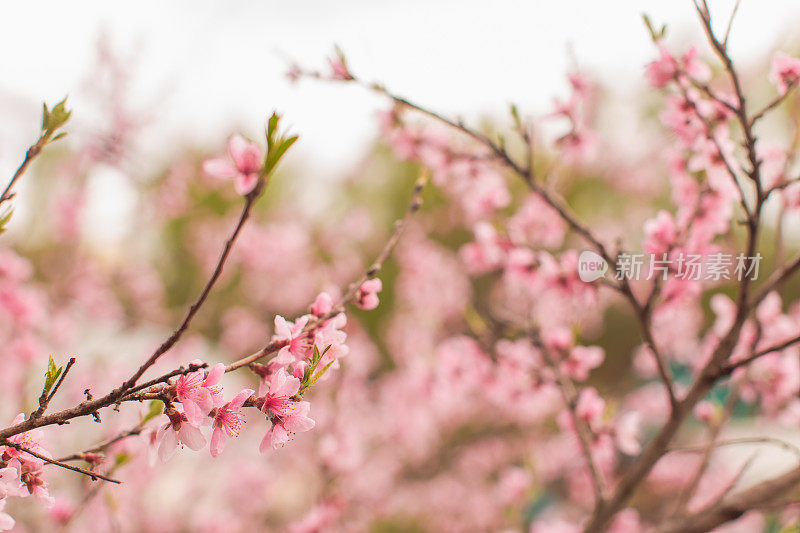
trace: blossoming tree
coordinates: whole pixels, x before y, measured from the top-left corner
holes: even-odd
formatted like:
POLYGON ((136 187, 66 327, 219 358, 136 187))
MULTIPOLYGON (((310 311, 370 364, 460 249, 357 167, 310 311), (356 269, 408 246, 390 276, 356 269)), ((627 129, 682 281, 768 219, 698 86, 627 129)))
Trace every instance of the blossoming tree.
POLYGON ((221 157, 178 156, 161 175, 129 185, 142 197, 134 232, 113 258, 90 246, 80 234, 86 187, 96 168, 130 169, 137 114, 123 105, 124 78, 113 87, 109 128, 85 136, 76 150, 51 147, 71 125, 65 101, 44 110, 41 132, 0 197, 4 245, 0 249, 0 334, 4 347, 0 413, 11 421, 0 433, 0 530, 56 524, 77 530, 386 531, 676 532, 797 530, 800 465, 754 480, 748 477, 753 458, 725 453, 747 445, 800 458, 800 450, 773 431, 800 425, 800 308, 788 288, 800 267, 800 257, 790 255, 782 226, 800 209, 800 180, 794 159, 800 140, 800 117, 793 91, 800 80, 800 60, 777 51, 767 77, 774 93, 761 104, 728 52, 730 22, 723 34, 704 0, 694 4, 715 62, 708 64, 695 47, 676 53, 666 45, 665 30, 647 22, 658 58, 646 67, 645 78, 662 100, 659 131, 642 130, 644 154, 602 133, 602 102, 594 82, 578 71, 569 75, 569 99, 556 101, 552 114, 534 120, 511 106, 509 126, 481 130, 437 113, 355 75, 339 50, 323 73, 292 67, 290 79, 312 78, 360 86, 385 96, 392 108, 380 116, 381 137, 393 156, 376 155, 370 170, 391 176, 371 191, 349 182, 320 216, 305 215, 275 169, 298 138, 283 132, 278 114, 268 118, 263 142, 234 134, 221 157), (49 175, 43 193, 25 203, 15 191, 38 173, 49 175), (373 214, 365 207, 376 190, 385 203, 373 214), (29 495, 51 511, 45 517, 26 501, 29 495), (12 211, 18 203, 37 214, 26 217, 12 211), (787 119, 782 127, 767 129, 769 118, 787 119), (39 157, 46 172, 27 172, 39 157), (745 422, 755 433, 732 435, 745 422))

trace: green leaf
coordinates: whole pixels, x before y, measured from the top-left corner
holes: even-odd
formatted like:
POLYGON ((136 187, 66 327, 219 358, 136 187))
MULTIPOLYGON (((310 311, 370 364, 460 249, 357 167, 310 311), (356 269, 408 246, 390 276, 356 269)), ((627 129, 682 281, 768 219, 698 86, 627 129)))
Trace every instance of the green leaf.
POLYGON ((131 460, 131 455, 125 452, 123 452, 118 454, 115 457, 115 467, 117 467, 123 465, 131 460))
POLYGON ((63 132, 59 133, 52 138, 51 142, 54 142, 66 136, 67 134, 67 132, 63 132))
POLYGON ((263 177, 269 177, 276 167, 278 163, 287 151, 297 140, 299 136, 284 137, 279 134, 279 124, 281 116, 274 112, 268 120, 266 130, 267 151, 265 157, 263 171, 263 177))
POLYGON ((158 416, 163 412, 164 405, 162 401, 158 400, 154 400, 150 402, 148 411, 142 419, 141 423, 144 424, 158 416))
POLYGON ((44 131, 48 129, 49 118, 50 114, 48 107, 46 103, 43 103, 43 111, 42 126, 42 130, 44 131))
POLYGON ((516 129, 520 130, 522 127, 522 122, 518 110, 517 106, 514 104, 510 104, 510 112, 515 124, 516 129))
POLYGON ((57 367, 51 354, 49 358, 47 371, 45 375, 45 379, 44 392, 49 393, 58 378, 63 370, 63 367, 57 367))
POLYGON ((304 372, 302 383, 306 384, 316 369, 320 360, 321 360, 321 355, 316 345, 314 345, 313 348, 311 361, 309 363, 304 372))
POLYGON ((66 102, 67 98, 66 97, 51 110, 49 110, 45 102, 43 105, 42 129, 46 134, 51 135, 68 121, 71 115, 71 110, 66 110, 66 102))
POLYGON ((307 389, 314 385, 325 373, 336 360, 333 360, 326 364, 324 368, 318 372, 311 377, 308 382, 303 389, 307 389))
POLYGON ((1 234, 6 230, 6 226, 10 219, 13 213, 13 209, 9 209, 6 214, 2 215, 0 215, 0 234, 1 234))
POLYGON ((666 34, 666 26, 662 25, 660 29, 656 31, 653 25, 651 20, 647 14, 643 14, 642 17, 647 27, 650 34, 652 41, 656 42, 663 38, 666 34))

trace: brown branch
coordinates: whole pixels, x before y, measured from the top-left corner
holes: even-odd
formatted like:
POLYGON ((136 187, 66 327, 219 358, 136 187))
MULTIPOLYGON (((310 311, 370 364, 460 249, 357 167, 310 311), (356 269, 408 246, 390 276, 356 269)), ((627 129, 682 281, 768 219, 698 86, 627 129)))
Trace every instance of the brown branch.
POLYGON ((721 419, 715 422, 710 429, 708 441, 703 450, 701 462, 687 485, 680 492, 676 505, 676 514, 682 510, 687 504, 696 491, 709 465, 710 465, 713 452, 717 447, 716 441, 725 424, 732 415, 737 403, 739 399, 738 391, 734 387, 729 394, 721 419))
MULTIPOLYGON (((39 427, 68 424, 72 419, 96 414, 99 409, 129 401, 135 401, 137 398, 128 398, 123 394, 117 394, 115 390, 99 398, 88 399, 73 407, 49 414, 45 414, 35 419, 28 419, 18 424, 0 430, 0 440, 6 439, 10 437, 39 427)), ((197 365, 192 365, 188 367, 174 370, 148 383, 158 383, 165 382, 168 378, 188 373, 202 367, 197 365)))
POLYGON ((736 369, 747 365, 759 358, 768 354, 781 351, 795 344, 800 343, 800 334, 787 340, 758 351, 742 359, 730 362, 722 366, 719 370, 719 376, 722 377, 730 374, 736 369))
POLYGON ((63 462, 74 460, 85 460, 87 454, 95 454, 103 452, 116 443, 132 436, 140 435, 145 426, 141 422, 130 429, 123 431, 112 437, 106 440, 101 442, 96 445, 81 452, 59 458, 58 461, 63 462))
POLYGON ((735 4, 729 19, 725 34, 723 39, 722 44, 723 49, 727 51, 729 38, 734 20, 740 6, 741 0, 737 0, 735 4))
MULTIPOLYGON (((387 242, 372 264, 358 280, 350 284, 348 291, 334 308, 327 315, 309 320, 305 328, 306 333, 313 331, 324 322, 342 312, 347 304, 351 303, 355 298, 359 289, 363 282, 375 276, 388 258, 399 240, 409 220, 418 210, 421 205, 421 193, 427 181, 427 174, 423 173, 415 183, 411 200, 403 218, 395 222, 392 234, 387 242)), ((280 341, 272 341, 260 350, 230 364, 225 368, 227 373, 249 365, 278 350, 286 344, 280 341)))
POLYGON ((138 379, 165 353, 175 345, 189 326, 194 317, 206 300, 216 282, 219 278, 237 237, 248 218, 255 202, 260 195, 264 186, 263 182, 259 182, 255 189, 248 194, 237 223, 232 233, 225 243, 223 249, 211 276, 196 300, 190 307, 180 325, 153 353, 139 368, 136 372, 115 391, 120 395, 135 386, 138 379))
MULTIPOLYGON (((759 437, 745 437, 726 439, 713 442, 713 448, 717 448, 747 444, 771 444, 782 448, 795 455, 800 463, 800 447, 778 438, 766 436, 759 437)), ((687 453, 704 452, 708 445, 690 446, 672 448, 666 453, 687 453)))
POLYGON ((800 254, 788 263, 775 271, 764 283, 754 295, 752 300, 749 302, 749 306, 754 307, 760 302, 772 291, 778 288, 796 273, 800 270, 800 254))
MULTIPOLYGON (((646 446, 617 484, 616 489, 605 506, 597 510, 585 525, 584 532, 602 532, 613 516, 626 504, 642 481, 665 452, 670 443, 694 407, 716 383, 720 366, 732 353, 738 341, 739 332, 749 313, 748 298, 751 280, 746 275, 740 282, 737 300, 737 311, 733 324, 719 342, 705 367, 700 371, 683 398, 672 411, 669 418, 656 435, 646 446)), ((760 164, 755 151, 755 142, 747 116, 744 97, 738 76, 731 60, 713 33, 707 3, 703 0, 703 8, 695 0, 695 5, 710 43, 723 63, 731 79, 737 99, 737 116, 744 133, 746 147, 751 166, 748 176, 754 183, 756 190, 756 203, 747 224, 748 230, 746 257, 753 257, 757 246, 760 215, 764 200, 760 180, 760 164)))
POLYGON ((796 82, 791 82, 785 93, 780 94, 763 108, 757 112, 750 118, 749 123, 750 127, 754 126, 756 122, 769 112, 781 104, 786 99, 796 86, 796 82))
POLYGON ((779 497, 800 484, 800 466, 782 475, 755 485, 736 494, 728 497, 706 509, 687 516, 675 518, 664 522, 654 530, 659 533, 702 533, 713 530, 720 525, 738 518, 748 511, 775 507, 775 499, 779 497))
MULTIPOLYGON (((493 154, 500 163, 508 168, 524 181, 530 190, 556 211, 572 230, 593 246, 605 261, 616 268, 617 256, 611 254, 604 244, 584 225, 563 201, 559 199, 535 180, 533 167, 529 164, 525 169, 515 161, 503 146, 495 143, 488 137, 470 128, 460 121, 455 121, 410 100, 392 93, 385 87, 376 83, 366 83, 356 77, 343 81, 357 84, 384 95, 396 103, 413 109, 438 121, 475 140, 493 154)), ((655 357, 659 376, 666 389, 673 409, 677 402, 670 371, 663 357, 657 348, 648 321, 650 311, 639 303, 627 279, 623 279, 617 289, 625 296, 636 312, 646 343, 655 357)), ((326 79, 321 74, 314 72, 305 72, 307 76, 318 79, 326 79)), ((528 159, 532 161, 532 154, 528 153, 528 159)), ((532 150, 530 141, 527 150, 532 150)))
POLYGON ((45 145, 49 142, 51 135, 46 131, 42 131, 40 136, 34 144, 29 147, 21 164, 16 171, 0 196, 0 205, 11 199, 14 195, 12 190, 15 184, 27 170, 30 165, 40 154, 45 145))
POLYGON ((28 454, 50 464, 69 470, 86 475, 95 481, 99 479, 116 484, 121 484, 121 481, 111 478, 95 472, 61 462, 61 461, 52 459, 31 450, 14 442, 6 440, 0 440, 3 445, 17 449, 17 450, 28 454))

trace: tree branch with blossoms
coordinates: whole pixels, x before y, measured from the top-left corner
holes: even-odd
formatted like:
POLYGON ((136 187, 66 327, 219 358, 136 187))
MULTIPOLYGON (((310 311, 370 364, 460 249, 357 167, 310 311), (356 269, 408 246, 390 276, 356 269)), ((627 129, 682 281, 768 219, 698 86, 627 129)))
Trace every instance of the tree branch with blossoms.
MULTIPOLYGON (((701 202, 739 202, 747 232, 741 254, 748 259, 756 257, 763 228, 762 214, 769 195, 777 189, 766 186, 754 127, 759 120, 786 100, 800 77, 800 61, 784 54, 776 54, 770 78, 781 93, 754 114, 748 113, 741 76, 727 50, 735 9, 722 40, 715 35, 707 2, 694 3, 712 51, 722 65, 731 89, 730 94, 709 84, 712 72, 700 61, 694 49, 678 60, 663 44, 664 31, 650 30, 662 56, 648 67, 648 78, 652 86, 673 90, 676 104, 674 123, 668 119, 681 138, 681 148, 690 154, 689 171, 705 174, 709 193, 698 194, 697 203, 681 231, 687 241, 697 240, 692 224, 703 225, 713 207, 701 207, 701 202), (738 126, 745 163, 736 162, 737 150, 728 127, 731 121, 738 126)), ((774 298, 775 290, 797 272, 796 260, 780 266, 755 293, 752 280, 746 276, 736 285, 736 298, 726 310, 726 320, 710 338, 714 342, 693 372, 692 381, 680 393, 653 331, 653 316, 670 302, 663 297, 664 286, 656 280, 643 304, 626 278, 597 282, 598 286, 611 287, 627 300, 637 317, 644 342, 656 361, 656 372, 669 398, 669 416, 633 459, 609 484, 609 494, 602 489, 602 478, 593 466, 589 442, 594 438, 575 421, 583 455, 588 463, 595 499, 591 512, 583 526, 584 531, 603 531, 642 486, 658 462, 666 455, 698 404, 728 376, 766 356, 775 357, 800 342, 796 336, 771 344, 759 334, 750 347, 750 355, 743 353, 744 331, 751 326, 753 313, 765 315, 765 300, 774 298)), ((388 97, 395 106, 390 120, 397 129, 397 150, 414 154, 410 158, 447 169, 448 165, 414 151, 414 143, 445 152, 422 134, 409 134, 398 115, 407 108, 469 137, 488 160, 517 174, 571 230, 589 243, 614 271, 620 266, 621 246, 615 254, 549 190, 540 185, 534 173, 533 145, 525 134, 526 166, 520 165, 507 150, 502 136, 498 141, 457 121, 392 93, 382 84, 363 81, 351 71, 340 50, 330 61, 331 73, 291 67, 292 78, 306 77, 357 84, 388 97)), ((680 524, 684 531, 705 530, 691 521, 721 520, 724 508, 763 494, 784 483, 767 483, 739 494, 729 495, 742 473, 705 514, 688 515, 680 524)), ((711 432, 710 444, 705 445, 702 462, 678 497, 678 509, 683 508, 704 478, 720 432, 740 400, 733 391, 725 410, 727 414, 711 432)), ((688 244, 676 240, 675 224, 671 215, 644 229, 656 239, 671 239, 664 248, 666 253, 676 253, 688 244)), ((569 410, 580 392, 574 390, 562 375, 555 380, 569 410)), ((725 521, 737 518, 747 509, 744 505, 741 512, 731 513, 725 521)), ((515 108, 511 111, 519 130, 520 122, 515 108)), ((524 125, 521 131, 530 132, 533 126, 524 125)), ((759 318, 760 327, 771 326, 759 318)), ((793 477, 787 474, 783 479, 787 484, 793 477)), ((737 373, 735 384, 743 379, 737 373)), ((572 109, 563 113, 571 118, 572 109)), ((780 183, 772 187, 789 187, 780 183)), ((537 268, 535 262, 527 268, 537 268)))

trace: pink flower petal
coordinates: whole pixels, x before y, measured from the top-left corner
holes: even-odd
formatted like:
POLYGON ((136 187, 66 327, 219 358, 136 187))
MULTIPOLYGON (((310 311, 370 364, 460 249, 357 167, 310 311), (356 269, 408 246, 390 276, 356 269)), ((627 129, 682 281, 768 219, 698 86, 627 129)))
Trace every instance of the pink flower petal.
POLYGON ((238 173, 236 169, 227 159, 221 158, 207 159, 203 164, 203 171, 210 176, 219 179, 230 179, 236 176, 238 173))
POLYGON ((222 452, 224 448, 226 443, 227 437, 225 433, 221 427, 215 427, 212 434, 210 446, 210 452, 212 457, 216 457, 222 452))

